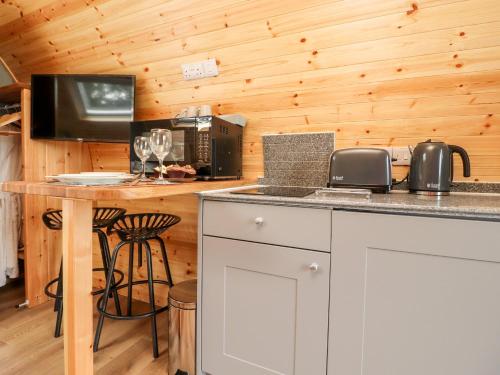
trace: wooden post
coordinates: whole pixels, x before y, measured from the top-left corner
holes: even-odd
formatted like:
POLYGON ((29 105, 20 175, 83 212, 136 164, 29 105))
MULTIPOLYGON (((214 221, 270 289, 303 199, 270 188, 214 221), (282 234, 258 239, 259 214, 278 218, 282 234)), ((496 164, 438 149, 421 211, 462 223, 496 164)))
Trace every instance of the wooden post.
MULTIPOLYGON (((25 252, 24 268, 25 274, 25 288, 26 298, 29 302, 29 306, 33 307, 47 301, 48 297, 44 294, 44 287, 50 281, 52 274, 49 267, 50 253, 46 244, 48 233, 40 217, 47 208, 47 198, 43 196, 24 195, 24 219, 23 228, 25 252)), ((45 175, 46 167, 45 147, 43 143, 31 140, 30 135, 31 111, 31 91, 24 88, 21 92, 21 118, 23 173, 23 179, 28 182, 36 181, 41 179, 40 175, 45 175)))
POLYGON ((63 290, 64 312, 64 349, 65 375, 84 375, 93 374, 93 353, 92 349, 93 329, 93 301, 91 293, 92 289, 92 200, 63 199, 63 290))

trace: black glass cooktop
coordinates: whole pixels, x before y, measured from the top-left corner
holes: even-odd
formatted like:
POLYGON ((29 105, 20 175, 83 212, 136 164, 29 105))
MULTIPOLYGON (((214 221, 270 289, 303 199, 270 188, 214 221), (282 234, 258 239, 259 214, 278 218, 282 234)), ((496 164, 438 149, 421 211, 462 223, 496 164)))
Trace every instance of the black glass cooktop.
POLYGON ((258 187, 241 190, 232 191, 231 194, 261 195, 289 197, 304 197, 311 194, 317 190, 315 188, 303 187, 295 187, 273 186, 260 186, 258 187))

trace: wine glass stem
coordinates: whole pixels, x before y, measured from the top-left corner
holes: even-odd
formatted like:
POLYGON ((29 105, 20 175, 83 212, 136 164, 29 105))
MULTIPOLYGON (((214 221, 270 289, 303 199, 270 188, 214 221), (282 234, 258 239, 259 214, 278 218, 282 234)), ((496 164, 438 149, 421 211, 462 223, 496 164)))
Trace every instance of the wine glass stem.
POLYGON ((157 179, 161 180, 165 179, 163 177, 163 163, 164 159, 162 158, 163 159, 159 159, 159 171, 160 169, 159 178, 157 179))
POLYGON ((141 160, 142 166, 142 170, 141 179, 146 179, 146 160, 141 160))

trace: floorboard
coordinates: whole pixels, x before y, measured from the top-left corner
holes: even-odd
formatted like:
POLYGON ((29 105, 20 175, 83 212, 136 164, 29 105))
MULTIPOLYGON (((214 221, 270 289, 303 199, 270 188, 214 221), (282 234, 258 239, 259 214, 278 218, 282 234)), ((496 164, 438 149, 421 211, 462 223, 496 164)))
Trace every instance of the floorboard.
MULTIPOLYGON (((17 310, 16 305, 24 301, 24 288, 21 280, 0 288, 0 364, 0 375, 58 375, 64 373, 63 356, 63 337, 55 339, 53 335, 56 314, 53 310, 53 302, 29 309, 17 310)), ((94 371, 95 375, 135 374, 148 375, 167 374, 167 362, 168 358, 167 347, 167 313, 161 313, 158 320, 160 357, 155 360, 152 355, 151 328, 149 320, 123 321, 117 321, 106 319, 101 339, 99 352, 94 355, 94 371)), ((139 310, 147 309, 147 305, 138 302, 133 306, 139 310)), ((97 313, 94 313, 94 322, 97 318, 97 313)))

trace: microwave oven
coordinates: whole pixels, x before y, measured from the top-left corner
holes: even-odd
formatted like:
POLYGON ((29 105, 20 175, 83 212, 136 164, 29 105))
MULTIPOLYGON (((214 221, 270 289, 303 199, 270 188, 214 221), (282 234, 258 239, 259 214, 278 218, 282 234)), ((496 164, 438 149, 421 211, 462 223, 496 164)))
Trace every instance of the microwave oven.
MULTIPOLYGON (((164 160, 164 165, 174 164, 185 165, 191 165, 196 171, 196 176, 200 179, 210 180, 215 179, 239 179, 242 175, 242 157, 243 131, 242 127, 214 116, 204 116, 206 117, 179 118, 143 121, 136 121, 131 123, 130 142, 130 167, 131 173, 139 173, 141 169, 141 163, 134 151, 133 143, 136 136, 149 136, 151 129, 159 128, 168 129, 172 132, 172 147, 170 152, 164 160)), ((158 159, 152 154, 146 163, 146 173, 149 177, 154 174, 154 168, 158 166, 158 159)))

